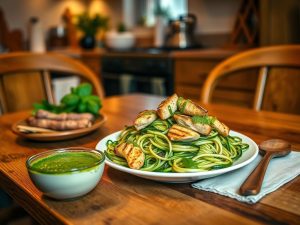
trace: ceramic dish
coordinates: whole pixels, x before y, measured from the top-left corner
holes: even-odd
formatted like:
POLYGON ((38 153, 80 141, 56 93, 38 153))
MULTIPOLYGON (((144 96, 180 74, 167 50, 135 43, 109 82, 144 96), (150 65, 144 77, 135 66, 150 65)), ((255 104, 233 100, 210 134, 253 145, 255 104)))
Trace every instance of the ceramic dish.
POLYGON ((103 175, 105 155, 101 152, 90 149, 79 147, 75 147, 71 148, 57 149, 39 153, 30 157, 26 162, 26 166, 30 177, 35 186, 47 196, 56 199, 70 199, 79 197, 86 194, 95 188, 95 187, 103 175), (49 167, 44 160, 56 158, 55 166, 50 165, 49 167), (93 161, 86 161, 81 155, 88 156, 89 158, 93 157, 93 161), (60 166, 65 166, 66 164, 71 165, 67 169, 62 167, 64 170, 59 170, 60 166), (78 168, 78 162, 81 162, 81 168, 78 168), (64 160, 58 161, 57 159, 59 157, 64 160), (36 163, 40 165, 40 167, 35 167, 36 163), (83 161, 87 164, 83 166, 83 161), (49 170, 50 166, 52 170, 49 170))
MULTIPOLYGON (((253 161, 256 157, 258 153, 258 146, 253 140, 246 136, 240 133, 234 131, 230 131, 230 136, 237 136, 241 138, 245 143, 249 144, 249 149, 245 151, 239 159, 233 163, 233 165, 229 167, 221 169, 204 172, 184 173, 172 173, 152 172, 137 170, 128 168, 117 164, 113 162, 106 158, 106 164, 115 169, 144 178, 162 182, 181 183, 186 183, 195 181, 216 176, 238 169, 245 166, 253 161)), ((106 142, 109 140, 116 141, 121 132, 119 131, 114 133, 107 136, 98 142, 95 148, 103 153, 106 149, 106 142)))
POLYGON ((18 128, 19 125, 28 125, 25 119, 13 124, 12 129, 13 132, 18 135, 25 138, 33 140, 42 141, 54 141, 71 139, 85 135, 97 129, 106 121, 106 117, 104 115, 100 115, 93 123, 91 127, 73 130, 64 131, 60 131, 45 133, 27 133, 21 132, 18 128))

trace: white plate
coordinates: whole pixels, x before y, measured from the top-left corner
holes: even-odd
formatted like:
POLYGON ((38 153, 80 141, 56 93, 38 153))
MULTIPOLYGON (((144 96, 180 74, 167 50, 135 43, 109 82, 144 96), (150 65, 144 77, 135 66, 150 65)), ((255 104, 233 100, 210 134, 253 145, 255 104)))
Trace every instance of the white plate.
MULTIPOLYGON (((241 138, 245 143, 249 144, 249 149, 245 151, 239 159, 233 163, 233 165, 229 167, 216 170, 202 172, 184 173, 174 173, 152 172, 144 171, 132 169, 119 165, 113 162, 106 158, 106 164, 115 169, 131 174, 144 178, 163 182, 182 183, 186 183, 195 181, 216 176, 235 170, 247 165, 255 159, 258 153, 258 146, 253 140, 246 136, 240 133, 234 131, 230 131, 230 136, 237 136, 241 138)), ((103 152, 106 150, 106 142, 109 140, 116 141, 121 132, 119 131, 114 133, 107 136, 98 142, 96 149, 103 152)))

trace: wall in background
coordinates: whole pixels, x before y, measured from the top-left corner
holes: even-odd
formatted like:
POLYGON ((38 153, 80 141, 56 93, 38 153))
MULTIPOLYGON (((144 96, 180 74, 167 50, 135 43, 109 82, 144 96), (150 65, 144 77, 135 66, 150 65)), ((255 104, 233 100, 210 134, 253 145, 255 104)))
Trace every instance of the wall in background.
MULTIPOLYGON (((39 17, 43 25, 45 32, 51 27, 59 25, 61 22, 61 16, 66 8, 69 7, 73 13, 77 14, 87 10, 91 13, 99 12, 110 17, 110 25, 113 29, 123 19, 123 0, 85 0, 87 1, 80 0, 0 0, 0 7, 3 9, 10 28, 10 29, 17 28, 24 30, 25 37, 27 37, 27 29, 30 17, 34 16, 39 17)), ((206 33, 212 34, 213 33, 230 33, 232 29, 239 5, 240 0, 188 0, 188 8, 189 12, 195 14, 198 20, 198 23, 196 32, 201 34, 206 33)))
POLYGON ((123 7, 122 0, 88 0, 87 8, 90 13, 101 13, 101 14, 109 16, 110 20, 110 27, 113 28, 117 27, 118 23, 122 22, 123 20, 123 7))
POLYGON ((239 0, 188 0, 188 11, 191 13, 196 15, 198 21, 197 24, 197 28, 196 33, 206 34, 221 33, 230 33, 233 28, 234 24, 241 1, 239 0))
POLYGON ((61 22, 61 17, 65 9, 69 7, 74 14, 78 14, 86 10, 92 13, 98 12, 106 15, 110 15, 111 25, 113 26, 121 20, 122 16, 122 0, 109 0, 111 1, 99 0, 82 1, 74 0, 9 0, 0 0, 0 6, 3 10, 10 29, 14 29, 16 28, 21 29, 24 33, 24 34, 27 39, 27 29, 29 22, 30 17, 39 17, 43 25, 45 32, 51 27, 59 25, 61 22))

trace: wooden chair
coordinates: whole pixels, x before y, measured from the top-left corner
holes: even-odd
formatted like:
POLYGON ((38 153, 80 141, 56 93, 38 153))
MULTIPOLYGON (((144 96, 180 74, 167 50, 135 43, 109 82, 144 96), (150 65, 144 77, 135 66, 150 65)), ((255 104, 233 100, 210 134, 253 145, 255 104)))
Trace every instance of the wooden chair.
MULTIPOLYGON (((5 85, 5 78, 15 74, 22 74, 18 77, 27 78, 29 79, 23 79, 21 83, 27 86, 27 90, 34 90, 39 88, 43 90, 42 92, 46 98, 50 103, 54 103, 54 97, 51 82, 51 77, 49 72, 56 72, 57 74, 70 75, 77 75, 81 78, 91 83, 94 87, 95 93, 102 99, 104 96, 104 92, 101 83, 92 71, 80 62, 62 55, 55 53, 40 53, 19 52, 15 53, 11 53, 0 55, 0 105, 3 113, 13 111, 9 105, 18 104, 16 100, 11 99, 12 92, 20 92, 19 83, 14 83, 13 89, 10 87, 10 94, 6 93, 8 88, 5 85), (31 78, 32 72, 38 72, 37 77, 31 78), (40 82, 38 82, 38 78, 41 78, 40 82)), ((30 100, 36 101, 36 96, 31 96, 26 93, 17 93, 23 98, 32 97, 30 100)), ((41 100, 44 96, 40 96, 41 100)))
MULTIPOLYGON (((203 86, 202 92, 200 98, 203 103, 209 103, 211 100, 213 92, 218 82, 222 77, 230 75, 231 73, 255 68, 259 69, 258 79, 255 96, 254 98, 253 109, 257 110, 261 110, 265 89, 267 78, 271 68, 295 68, 300 69, 300 45, 284 45, 282 46, 276 46, 259 48, 246 51, 235 55, 222 62, 213 69, 206 80, 203 86)), ((298 99, 297 102, 300 98, 300 94, 298 99)), ((295 91, 299 92, 299 89, 295 91)))

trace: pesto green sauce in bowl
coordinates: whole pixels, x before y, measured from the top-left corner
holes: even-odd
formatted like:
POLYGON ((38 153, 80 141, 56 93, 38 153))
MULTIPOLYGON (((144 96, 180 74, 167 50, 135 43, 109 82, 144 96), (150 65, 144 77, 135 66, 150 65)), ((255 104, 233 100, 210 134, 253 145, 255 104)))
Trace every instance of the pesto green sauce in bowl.
POLYGON ((81 149, 80 148, 73 150, 63 150, 65 149, 54 151, 48 151, 37 155, 33 157, 27 161, 27 166, 30 171, 35 172, 46 174, 63 174, 70 173, 74 172, 87 171, 92 169, 103 162, 106 157, 97 151, 91 150, 93 151, 88 151, 83 148, 81 149))

